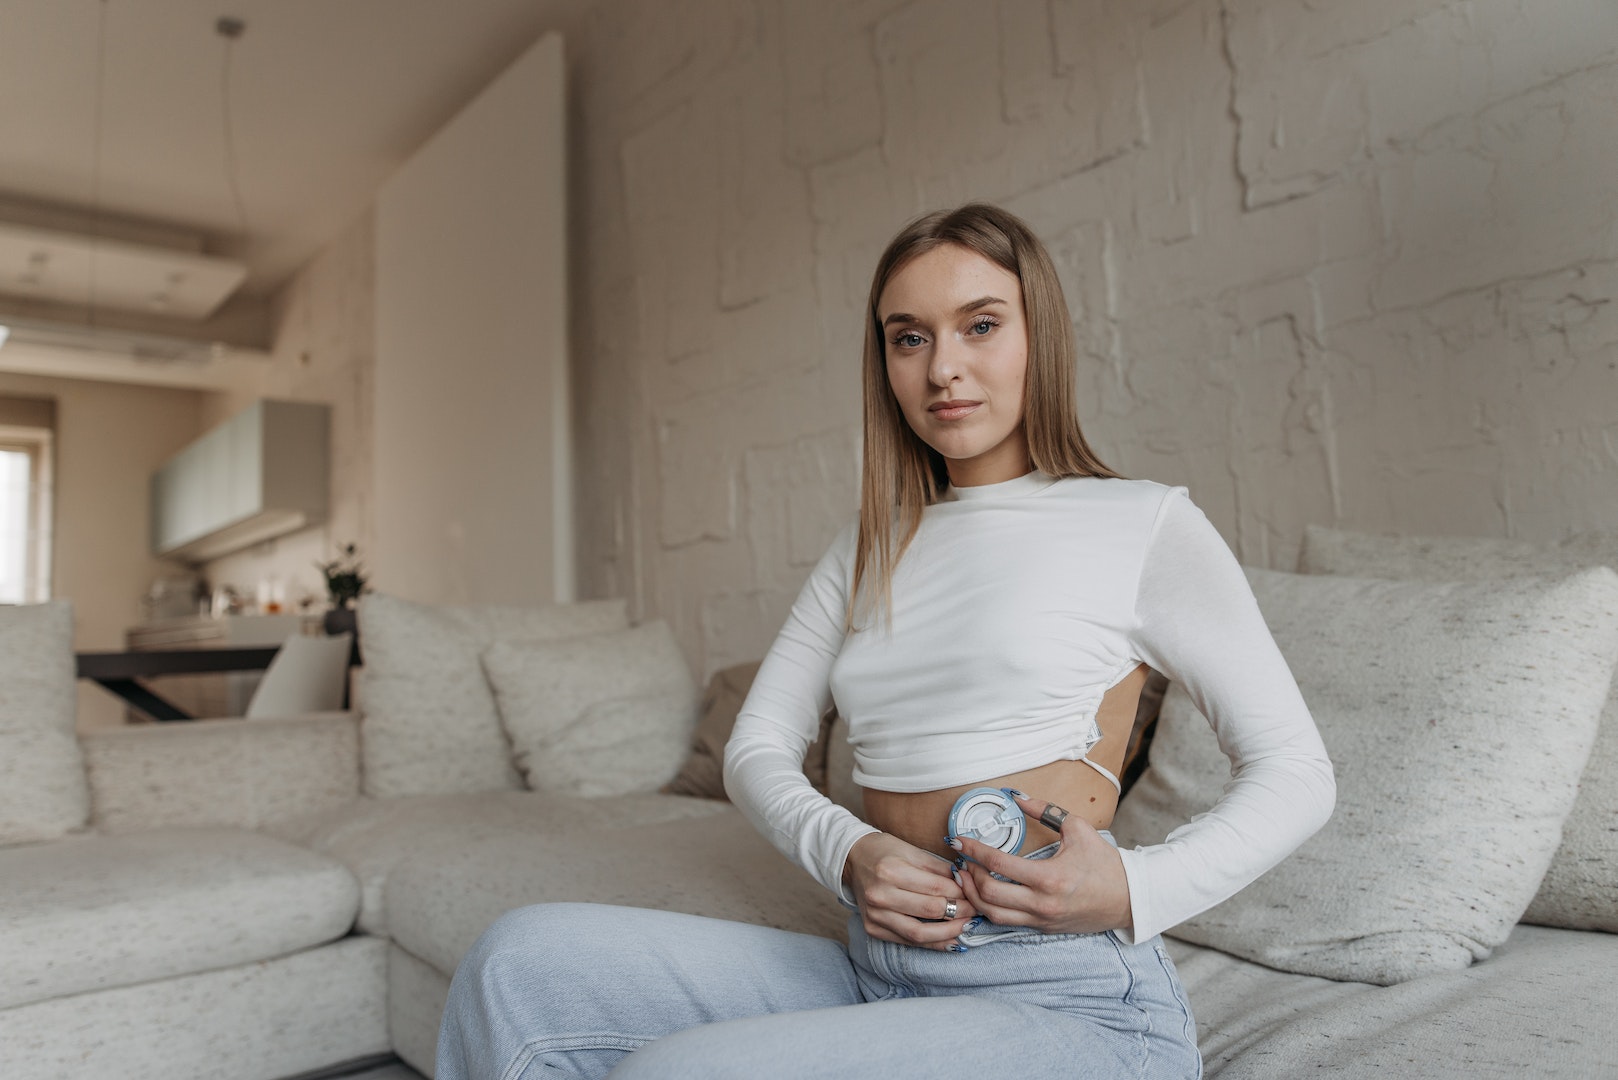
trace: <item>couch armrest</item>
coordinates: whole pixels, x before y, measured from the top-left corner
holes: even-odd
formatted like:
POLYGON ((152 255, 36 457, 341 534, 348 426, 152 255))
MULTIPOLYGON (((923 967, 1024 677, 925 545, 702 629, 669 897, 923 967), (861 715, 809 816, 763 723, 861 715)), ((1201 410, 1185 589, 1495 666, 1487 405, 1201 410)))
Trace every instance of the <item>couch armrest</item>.
POLYGON ((135 726, 81 736, 91 791, 91 825, 110 833, 165 826, 231 826, 257 828, 339 806, 359 796, 358 717, 351 712, 336 712, 277 719, 223 719, 135 726))

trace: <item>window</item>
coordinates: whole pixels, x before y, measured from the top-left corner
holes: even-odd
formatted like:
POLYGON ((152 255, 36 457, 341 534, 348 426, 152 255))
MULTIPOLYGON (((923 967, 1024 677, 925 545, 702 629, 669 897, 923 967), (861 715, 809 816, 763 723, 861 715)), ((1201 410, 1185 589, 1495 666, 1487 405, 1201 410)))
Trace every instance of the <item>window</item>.
POLYGON ((0 397, 0 603, 16 604, 40 602, 50 598, 53 445, 54 441, 54 401, 0 397))

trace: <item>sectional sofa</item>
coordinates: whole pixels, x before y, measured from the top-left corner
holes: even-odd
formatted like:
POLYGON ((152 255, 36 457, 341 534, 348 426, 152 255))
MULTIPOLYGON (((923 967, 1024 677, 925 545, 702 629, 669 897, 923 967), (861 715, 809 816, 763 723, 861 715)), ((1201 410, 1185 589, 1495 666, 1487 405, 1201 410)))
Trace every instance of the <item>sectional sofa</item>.
MULTIPOLYGON (((551 899, 658 906, 843 937, 846 912, 764 842, 724 800, 657 792, 680 767, 695 724, 746 690, 729 671, 670 713, 680 684, 625 669, 668 670, 667 658, 613 601, 546 609, 434 608, 371 596, 360 614, 368 658, 356 712, 253 721, 219 720, 72 736, 70 616, 65 605, 0 610, 0 1073, 10 1080, 103 1076, 256 1080, 320 1074, 394 1054, 430 1077, 439 1014, 458 958, 502 910, 551 899), (677 730, 675 740, 643 737, 652 723, 677 730)), ((1556 547, 1310 532, 1300 575, 1250 571, 1259 601, 1311 704, 1339 771, 1339 814, 1309 846, 1233 900, 1177 930, 1169 944, 1198 1018, 1207 1076, 1618 1076, 1611 1006, 1618 979, 1618 726, 1608 691, 1618 644, 1618 581, 1615 537, 1556 547)), ((1126 798, 1115 831, 1127 842, 1153 843, 1219 793, 1221 757, 1183 690, 1167 687, 1148 769, 1126 798)), ((834 720, 814 762, 830 795, 858 811, 847 743, 834 720)))

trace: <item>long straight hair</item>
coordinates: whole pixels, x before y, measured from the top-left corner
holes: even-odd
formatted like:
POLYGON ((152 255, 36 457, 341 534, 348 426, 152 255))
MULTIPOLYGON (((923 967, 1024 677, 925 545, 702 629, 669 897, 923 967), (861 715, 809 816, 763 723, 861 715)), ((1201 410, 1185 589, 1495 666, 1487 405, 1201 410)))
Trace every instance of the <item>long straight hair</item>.
POLYGON ((845 612, 845 634, 855 630, 856 600, 863 592, 884 610, 891 628, 892 581, 896 567, 920 525, 924 508, 938 501, 950 483, 945 458, 916 435, 901 411, 886 372, 886 341, 878 311, 880 297, 890 279, 911 260, 942 245, 953 244, 972 251, 1015 275, 1020 282, 1028 339, 1028 356, 1022 407, 1024 428, 1033 467, 1054 477, 1119 477, 1090 449, 1079 424, 1075 396, 1076 351, 1070 315, 1055 268, 1045 248, 1021 218, 990 204, 970 203, 953 210, 933 211, 912 221, 890 242, 877 263, 869 293, 863 351, 863 458, 858 537, 851 594, 845 612))

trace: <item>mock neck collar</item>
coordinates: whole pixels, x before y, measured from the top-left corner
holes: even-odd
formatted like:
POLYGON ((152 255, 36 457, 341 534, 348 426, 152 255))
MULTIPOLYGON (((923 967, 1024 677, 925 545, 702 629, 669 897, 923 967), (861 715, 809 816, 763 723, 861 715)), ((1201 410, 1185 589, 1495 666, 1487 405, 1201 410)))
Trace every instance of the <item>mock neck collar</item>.
POLYGON ((939 502, 978 500, 983 499, 1017 497, 1033 494, 1051 485, 1057 479, 1036 468, 1019 477, 995 483, 962 487, 950 485, 940 497, 939 502))

